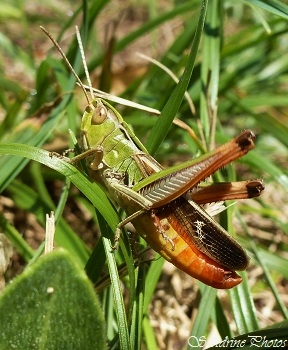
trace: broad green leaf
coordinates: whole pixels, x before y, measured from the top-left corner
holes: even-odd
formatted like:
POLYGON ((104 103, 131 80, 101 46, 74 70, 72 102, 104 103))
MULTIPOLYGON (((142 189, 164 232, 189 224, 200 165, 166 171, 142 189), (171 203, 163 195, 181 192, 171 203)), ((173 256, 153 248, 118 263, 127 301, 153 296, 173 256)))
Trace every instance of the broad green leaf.
POLYGON ((44 349, 50 350, 82 349, 105 349, 106 345, 104 320, 101 308, 92 286, 86 275, 75 263, 66 251, 55 251, 39 259, 29 267, 2 292, 0 299, 0 320, 1 328, 0 349, 44 349))

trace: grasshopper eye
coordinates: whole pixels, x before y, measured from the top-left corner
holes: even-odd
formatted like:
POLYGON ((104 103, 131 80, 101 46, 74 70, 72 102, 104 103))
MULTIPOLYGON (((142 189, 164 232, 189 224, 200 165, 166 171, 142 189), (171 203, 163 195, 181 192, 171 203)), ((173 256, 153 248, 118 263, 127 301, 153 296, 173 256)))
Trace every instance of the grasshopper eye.
POLYGON ((98 125, 103 123, 107 117, 107 109, 102 105, 104 104, 101 104, 99 105, 93 109, 92 113, 91 122, 92 125, 98 125))

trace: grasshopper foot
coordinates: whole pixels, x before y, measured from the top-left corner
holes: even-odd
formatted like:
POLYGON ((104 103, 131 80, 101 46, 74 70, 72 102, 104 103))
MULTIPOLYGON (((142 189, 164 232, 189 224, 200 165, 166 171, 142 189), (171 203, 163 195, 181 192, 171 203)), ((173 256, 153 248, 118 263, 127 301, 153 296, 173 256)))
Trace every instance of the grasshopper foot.
POLYGON ((112 251, 113 253, 116 249, 117 250, 119 243, 121 233, 121 229, 118 227, 117 226, 115 234, 114 243, 112 247, 112 251))
MULTIPOLYGON (((167 235, 164 228, 163 229, 163 225, 160 220, 155 214, 156 213, 152 213, 151 215, 154 220, 154 223, 156 228, 158 232, 162 235, 163 239, 171 244, 172 250, 173 252, 175 249, 175 244, 171 238, 167 236, 167 235)), ((169 222, 167 227, 169 228, 169 222)))

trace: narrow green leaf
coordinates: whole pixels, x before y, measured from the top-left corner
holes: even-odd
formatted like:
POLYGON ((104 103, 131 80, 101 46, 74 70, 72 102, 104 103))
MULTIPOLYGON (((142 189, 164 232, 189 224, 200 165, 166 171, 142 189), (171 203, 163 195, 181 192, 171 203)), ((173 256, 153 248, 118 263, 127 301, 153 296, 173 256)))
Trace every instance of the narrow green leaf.
POLYGON ((60 157, 53 156, 48 152, 28 145, 10 144, 0 144, 0 155, 7 154, 28 158, 39 162, 57 171, 70 179, 73 184, 87 197, 105 218, 106 221, 113 230, 114 231, 118 223, 118 217, 104 192, 101 187, 94 182, 92 183, 78 170, 76 168, 60 157))
POLYGON ((259 7, 283 18, 288 19, 288 8, 287 4, 283 3, 282 1, 274 0, 264 0, 266 1, 260 0, 250 0, 249 3, 249 5, 254 5, 259 7))
POLYGON ((201 292, 201 299, 199 303, 198 311, 192 328, 191 333, 188 344, 189 344, 188 349, 198 349, 200 350, 203 346, 202 342, 199 343, 199 340, 202 339, 205 334, 209 320, 211 316, 211 313, 214 308, 214 306, 217 294, 217 290, 207 286, 201 283, 199 283, 200 288, 201 292))
POLYGON ((103 236, 103 244, 105 249, 110 276, 111 280, 111 284, 113 293, 113 297, 117 319, 118 328, 120 344, 120 349, 127 349, 127 350, 131 349, 126 316, 125 307, 123 299, 121 283, 119 277, 116 263, 112 248, 111 242, 106 236, 105 232, 102 231, 103 236))
POLYGON ((237 327, 239 334, 250 332, 248 331, 254 331, 258 329, 258 325, 255 306, 254 305, 252 296, 249 289, 246 273, 240 273, 241 277, 243 278, 243 282, 239 285, 229 291, 232 307, 234 317, 237 327))
POLYGON ((200 42, 201 36, 203 30, 207 7, 208 2, 207 0, 203 0, 202 3, 197 26, 192 46, 185 69, 181 78, 179 82, 173 91, 169 99, 163 109, 161 115, 157 120, 147 140, 146 146, 150 154, 154 154, 166 136, 174 118, 181 104, 191 78, 200 42))

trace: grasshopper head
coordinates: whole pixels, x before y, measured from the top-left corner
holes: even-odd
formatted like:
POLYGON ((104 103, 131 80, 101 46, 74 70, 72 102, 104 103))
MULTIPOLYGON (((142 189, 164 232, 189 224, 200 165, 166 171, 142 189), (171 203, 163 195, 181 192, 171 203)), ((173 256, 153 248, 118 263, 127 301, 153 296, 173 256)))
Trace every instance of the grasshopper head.
POLYGON ((107 118, 108 113, 107 109, 102 102, 101 99, 93 99, 85 109, 82 120, 81 128, 82 130, 86 130, 92 125, 99 125, 104 123, 104 122, 107 118))
POLYGON ((115 127, 120 126, 123 120, 120 114, 110 105, 105 101, 101 100, 100 97, 92 100, 86 108, 83 115, 81 127, 82 131, 88 130, 91 126, 94 126, 106 124, 110 124, 108 121, 112 122, 115 127))
POLYGON ((104 141, 108 137, 117 130, 122 129, 121 124, 123 120, 119 113, 111 106, 105 101, 99 98, 96 98, 91 101, 86 108, 83 115, 81 124, 82 142, 84 149, 92 148, 93 147, 102 145, 104 141))

